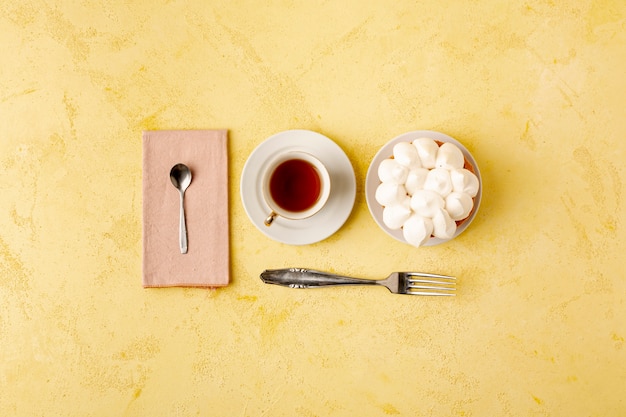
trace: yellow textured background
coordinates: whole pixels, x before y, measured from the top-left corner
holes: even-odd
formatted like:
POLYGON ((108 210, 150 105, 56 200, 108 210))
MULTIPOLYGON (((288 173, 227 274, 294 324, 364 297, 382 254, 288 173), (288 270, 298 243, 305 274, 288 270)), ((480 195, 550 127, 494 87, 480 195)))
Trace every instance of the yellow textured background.
POLYGON ((48 1, 24 0, 0 4, 0 416, 626 416, 626 275, 624 271, 626 151, 626 2, 620 1, 550 1, 546 0, 424 1, 48 1), (230 207, 232 284, 222 290, 141 288, 141 132, 145 129, 187 129, 227 128, 230 133, 230 207), (440 130, 463 142, 478 160, 484 179, 483 203, 474 224, 456 240, 440 246, 417 249, 394 241, 377 227, 365 206, 364 181, 369 162, 381 145, 401 133, 418 129, 440 130), (294 247, 268 240, 248 221, 239 196, 240 173, 250 152, 269 135, 291 128, 313 129, 334 139, 353 161, 358 187, 353 215, 333 237, 313 245, 294 247), (381 288, 287 289, 263 284, 257 276, 263 269, 290 266, 308 267, 376 279, 396 270, 425 270, 455 275, 459 280, 458 297, 446 300, 391 295, 381 288))

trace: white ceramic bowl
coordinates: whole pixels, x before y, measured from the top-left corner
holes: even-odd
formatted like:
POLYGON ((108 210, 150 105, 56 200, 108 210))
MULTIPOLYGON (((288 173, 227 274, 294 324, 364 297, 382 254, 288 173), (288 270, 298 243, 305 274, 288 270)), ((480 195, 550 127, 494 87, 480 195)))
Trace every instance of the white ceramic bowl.
POLYGON ((375 196, 376 190, 381 182, 378 176, 378 167, 382 161, 392 156, 393 152, 393 148, 397 143, 404 142, 411 142, 417 138, 427 137, 442 143, 448 142, 457 146, 462 152, 465 158, 472 166, 474 173, 478 178, 479 182, 478 194, 474 198, 474 207, 468 218, 467 218, 458 226, 454 235, 451 239, 443 239, 432 237, 422 246, 431 246, 446 242, 453 239, 462 233, 470 224, 478 211, 481 199, 482 191, 482 181, 476 161, 467 149, 459 142, 451 137, 439 132, 423 130, 404 133, 390 141, 380 149, 373 159, 369 167, 366 178, 366 199, 369 210, 375 221, 383 231, 400 242, 409 244, 404 238, 401 229, 393 230, 386 226, 383 220, 383 207, 376 201, 375 196))

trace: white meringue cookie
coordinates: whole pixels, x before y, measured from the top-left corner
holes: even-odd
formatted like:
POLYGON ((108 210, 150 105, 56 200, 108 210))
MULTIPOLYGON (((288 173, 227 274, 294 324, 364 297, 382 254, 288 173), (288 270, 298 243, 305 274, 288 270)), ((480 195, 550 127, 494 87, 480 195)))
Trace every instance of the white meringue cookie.
POLYGON ((407 196, 407 192, 404 185, 398 184, 383 182, 376 188, 375 198, 378 203, 383 206, 388 206, 398 204, 404 200, 407 196))
POLYGON ((458 192, 469 194, 470 197, 474 197, 477 195, 479 187, 479 181, 476 175, 470 171, 464 168, 462 169, 454 169, 450 171, 450 175, 453 187, 453 191, 458 192))
POLYGON ((450 170, 443 168, 436 168, 431 170, 430 170, 425 181, 424 186, 424 190, 430 190, 435 191, 445 198, 452 190, 452 184, 450 176, 450 170))
POLYGON ((405 184, 405 187, 408 194, 411 195, 419 190, 423 189, 424 184, 429 171, 428 169, 424 168, 414 168, 409 171, 405 184))
POLYGON ((464 164, 464 157, 462 152, 457 146, 452 143, 446 142, 441 145, 438 150, 435 165, 438 168, 455 169, 459 169, 463 168, 464 164))
POLYGON ((473 201, 469 194, 458 192, 452 192, 446 197, 445 202, 445 209, 453 220, 457 221, 467 218, 471 211, 473 207, 473 201))
POLYGON ((426 168, 434 168, 439 147, 433 139, 429 138, 420 138, 413 141, 412 143, 416 148, 418 152, 422 166, 426 168))
POLYGON ((379 179, 383 182, 388 182, 396 184, 404 184, 407 178, 409 172, 408 168, 399 164, 393 159, 384 159, 380 164, 378 169, 378 173, 379 179))
POLYGON ((445 208, 445 202, 441 195, 434 191, 430 190, 419 190, 413 194, 410 201, 410 208, 416 213, 421 216, 431 218, 441 209, 445 208))
POLYGON ((416 147, 407 142, 400 142, 393 146, 393 154, 394 158, 399 164, 410 168, 415 167, 421 167, 421 162, 416 147))
POLYGON ((443 239, 451 239, 454 235, 456 231, 456 224, 445 209, 441 209, 432 217, 433 225, 433 235, 438 238, 443 239))
POLYGON ((383 221, 387 227, 393 230, 400 229, 406 220, 410 217, 411 213, 410 204, 410 200, 407 195, 405 200, 397 204, 385 207, 383 210, 383 221))
POLYGON ((404 222, 402 231, 404 239, 410 244, 414 246, 421 246, 429 240, 433 231, 433 224, 432 219, 413 214, 404 222))
POLYGON ((454 238, 457 231, 457 222, 468 218, 474 208, 474 198, 478 195, 480 184, 477 175, 465 168, 465 158, 460 146, 447 142, 440 145, 434 139, 423 137, 410 142, 399 142, 393 145, 393 154, 378 165, 378 176, 381 181, 375 192, 375 200, 383 207, 382 221, 389 230, 401 230, 405 241, 414 246, 423 246, 433 236, 439 239, 448 240, 454 238))

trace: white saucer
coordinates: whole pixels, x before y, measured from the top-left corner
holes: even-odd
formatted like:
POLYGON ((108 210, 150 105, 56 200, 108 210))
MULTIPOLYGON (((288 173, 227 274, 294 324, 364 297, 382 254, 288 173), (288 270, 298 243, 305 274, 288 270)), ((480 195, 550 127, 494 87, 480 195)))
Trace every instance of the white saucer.
MULTIPOLYGON (((383 207, 376 201, 375 196, 376 190, 380 182, 378 175, 378 168, 381 162, 390 157, 393 153, 393 146, 400 142, 411 142, 416 139, 423 137, 427 137, 442 142, 449 142, 455 144, 462 152, 465 157, 472 165, 480 184, 478 192, 474 199, 474 208, 468 219, 465 220, 457 229, 452 239, 459 235, 468 227, 477 213, 480 203, 482 192, 482 181, 478 167, 474 158, 464 146, 459 142, 451 137, 439 132, 423 130, 405 133, 391 140, 379 150, 370 164, 366 178, 366 199, 369 210, 375 221, 383 231, 400 242, 407 243, 403 236, 401 229, 393 230, 386 226, 383 221, 383 207)), ((446 242, 451 239, 443 239, 432 237, 422 246, 431 246, 446 242)))
POLYGON ((333 234, 345 223, 353 208, 356 195, 356 180, 353 168, 346 154, 334 141, 316 132, 305 130, 290 130, 275 134, 264 141, 251 153, 243 168, 240 191, 245 211, 252 222, 261 232, 273 240, 292 245, 302 245, 311 244, 325 239, 333 234), (263 199, 260 174, 266 163, 285 149, 305 151, 315 156, 327 166, 331 179, 331 194, 324 208, 312 217, 301 220, 291 220, 279 217, 269 226, 265 226, 264 221, 271 211, 263 199))

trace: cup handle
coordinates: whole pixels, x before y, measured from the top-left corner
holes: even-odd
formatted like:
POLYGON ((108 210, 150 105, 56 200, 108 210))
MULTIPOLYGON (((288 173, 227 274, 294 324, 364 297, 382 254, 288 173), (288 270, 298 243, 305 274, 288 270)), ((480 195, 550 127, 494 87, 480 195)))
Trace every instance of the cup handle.
POLYGON ((264 225, 270 227, 273 222, 278 215, 273 210, 266 219, 265 218, 264 225))

